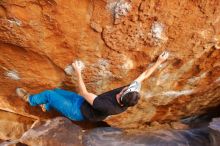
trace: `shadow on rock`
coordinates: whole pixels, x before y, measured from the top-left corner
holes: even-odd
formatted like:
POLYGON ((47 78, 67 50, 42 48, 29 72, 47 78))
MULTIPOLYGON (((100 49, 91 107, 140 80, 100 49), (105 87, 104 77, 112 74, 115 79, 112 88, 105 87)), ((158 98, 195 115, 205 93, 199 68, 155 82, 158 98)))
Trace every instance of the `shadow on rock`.
POLYGON ((83 145, 88 146, 119 146, 123 145, 130 146, 219 146, 220 144, 220 118, 215 118, 208 124, 210 125, 202 128, 197 128, 186 130, 162 130, 154 132, 149 132, 138 134, 134 134, 130 135, 123 132, 122 130, 114 128, 108 127, 98 128, 88 131, 83 137, 83 145))
POLYGON ((210 146, 210 144, 209 133, 208 128, 204 129, 183 130, 167 131, 160 131, 148 133, 131 135, 128 135, 124 133, 120 130, 119 129, 111 128, 107 127, 109 128, 99 128, 92 130, 86 134, 83 138, 83 144, 87 146, 113 146, 111 145, 118 146, 124 145, 129 146, 137 146, 135 145, 142 146, 171 146, 175 146, 179 145, 184 146, 210 146))
POLYGON ((201 128, 195 128, 187 130, 162 130, 151 132, 131 133, 127 133, 120 129, 109 127, 100 127, 93 129, 87 130, 84 134, 82 128, 72 123, 69 119, 62 117, 58 117, 42 122, 38 121, 33 124, 32 128, 25 132, 18 142, 33 146, 95 146, 155 146, 220 146, 220 139, 219 141, 220 134, 220 118, 214 118, 209 125, 201 128))

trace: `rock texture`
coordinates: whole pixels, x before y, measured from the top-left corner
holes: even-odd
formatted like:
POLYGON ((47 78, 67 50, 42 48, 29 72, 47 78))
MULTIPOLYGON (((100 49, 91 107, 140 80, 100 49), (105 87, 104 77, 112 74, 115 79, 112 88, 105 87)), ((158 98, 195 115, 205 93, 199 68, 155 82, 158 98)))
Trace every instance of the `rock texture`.
MULTIPOLYGON (((14 140, 0 141, 0 146, 24 146, 28 145, 35 146, 45 146, 43 145, 52 146, 76 146, 113 146, 111 145, 118 146, 124 145, 133 146, 138 146, 142 145, 147 146, 157 145, 162 146, 167 146, 165 145, 174 146, 178 145, 185 146, 195 146, 199 145, 208 146, 219 146, 220 142, 219 138, 220 134, 219 129, 219 118, 213 118, 211 123, 204 114, 205 117, 196 119, 190 124, 196 124, 197 126, 191 129, 179 130, 169 129, 171 130, 157 130, 152 132, 139 130, 138 132, 132 133, 128 133, 123 130, 117 128, 107 127, 101 127, 88 130, 83 130, 68 119, 63 117, 59 117, 44 121, 36 121, 29 130, 24 133, 20 138, 14 140), (206 122, 206 124, 201 124, 202 122, 206 122)), ((13 132, 16 134, 16 131, 13 132)))
POLYGON ((147 133, 128 135, 122 132, 121 130, 113 128, 98 128, 88 132, 88 134, 83 137, 83 144, 86 146, 113 146, 111 145, 118 146, 124 145, 129 146, 141 146, 139 145, 148 146, 155 146, 153 145, 165 146, 169 145, 170 146, 174 146, 178 145, 185 146, 194 146, 198 145, 209 146, 215 146, 210 143, 208 130, 200 129, 189 130, 183 131, 159 131, 152 133, 147 133))
POLYGON ((20 143, 17 141, 6 141, 1 143, 0 144, 2 146, 27 146, 27 145, 20 143))
POLYGON ((34 120, 29 118, 27 118, 14 114, 13 114, 6 112, 0 111, 0 139, 3 140, 16 140, 20 138, 23 134, 23 133, 29 129, 34 122, 34 120))
POLYGON ((167 62, 163 64, 155 74, 145 81, 141 92, 142 96, 141 100, 138 105, 130 109, 121 115, 113 116, 105 121, 111 125, 123 128, 145 128, 147 123, 155 121, 162 123, 178 120, 183 117, 200 114, 206 111, 209 107, 213 107, 220 104, 220 52, 219 48, 220 36, 220 4, 219 0, 208 0, 204 1, 194 0, 159 0, 155 1, 143 0, 79 0, 18 0, 0 0, 0 109, 35 118, 42 117, 48 117, 48 114, 43 114, 38 107, 32 108, 24 103, 16 97, 14 92, 16 87, 24 87, 31 92, 36 93, 43 90, 60 86, 77 92, 76 84, 70 82, 70 77, 64 74, 64 70, 73 60, 78 59, 85 63, 84 78, 89 90, 98 94, 129 83, 134 79, 145 69, 152 64, 163 50, 167 50, 171 53, 171 57, 167 62))
POLYGON ((209 126, 210 128, 219 132, 220 132, 220 118, 215 118, 211 121, 213 122, 210 122, 209 126))
POLYGON ((26 132, 23 135, 20 139, 19 141, 25 144, 32 146, 55 146, 53 145, 60 146, 81 146, 81 139, 80 139, 82 136, 81 128, 73 124, 72 123, 71 121, 67 119, 62 117, 58 117, 44 122, 37 122, 33 125, 31 129, 30 129, 26 132))

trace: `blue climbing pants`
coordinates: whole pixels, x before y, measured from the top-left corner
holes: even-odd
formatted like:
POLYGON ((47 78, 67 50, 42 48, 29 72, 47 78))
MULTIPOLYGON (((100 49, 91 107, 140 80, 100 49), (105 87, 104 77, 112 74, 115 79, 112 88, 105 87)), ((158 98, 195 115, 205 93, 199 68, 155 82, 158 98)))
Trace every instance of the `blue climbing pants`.
POLYGON ((81 96, 73 92, 68 91, 57 88, 53 90, 47 90, 35 95, 30 95, 29 100, 30 105, 33 106, 37 106, 43 104, 45 104, 46 110, 48 111, 52 108, 56 110, 68 118, 75 121, 80 121, 84 120, 84 117, 81 111, 81 106, 84 101, 84 98, 81 96))

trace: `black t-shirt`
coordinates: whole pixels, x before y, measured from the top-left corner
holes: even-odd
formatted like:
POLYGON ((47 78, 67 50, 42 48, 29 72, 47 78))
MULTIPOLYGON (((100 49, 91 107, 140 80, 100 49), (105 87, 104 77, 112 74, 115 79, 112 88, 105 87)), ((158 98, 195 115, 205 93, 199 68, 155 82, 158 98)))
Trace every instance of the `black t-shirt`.
POLYGON ((112 115, 118 114, 123 112, 128 108, 122 106, 117 102, 116 95, 121 92, 121 91, 125 86, 118 88, 107 92, 97 96, 94 101, 92 106, 86 101, 85 100, 81 107, 81 110, 85 118, 90 121, 100 121, 104 120, 107 116, 112 115))

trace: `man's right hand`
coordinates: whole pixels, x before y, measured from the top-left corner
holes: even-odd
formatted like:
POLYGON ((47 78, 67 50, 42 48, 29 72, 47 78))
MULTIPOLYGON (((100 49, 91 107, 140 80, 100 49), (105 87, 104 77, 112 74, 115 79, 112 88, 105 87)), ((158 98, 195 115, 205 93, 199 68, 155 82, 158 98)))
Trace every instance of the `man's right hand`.
POLYGON ((162 63, 167 60, 169 56, 169 52, 165 51, 159 56, 158 61, 160 63, 162 63))
POLYGON ((72 63, 72 66, 75 71, 78 75, 82 73, 81 72, 82 70, 78 61, 76 61, 72 63))

